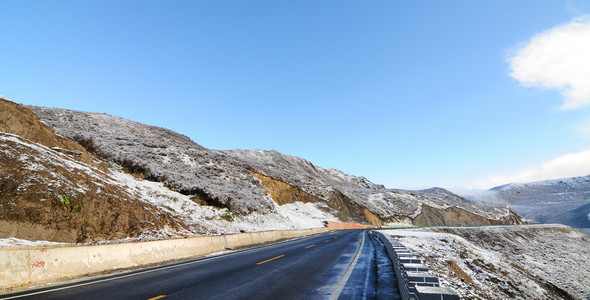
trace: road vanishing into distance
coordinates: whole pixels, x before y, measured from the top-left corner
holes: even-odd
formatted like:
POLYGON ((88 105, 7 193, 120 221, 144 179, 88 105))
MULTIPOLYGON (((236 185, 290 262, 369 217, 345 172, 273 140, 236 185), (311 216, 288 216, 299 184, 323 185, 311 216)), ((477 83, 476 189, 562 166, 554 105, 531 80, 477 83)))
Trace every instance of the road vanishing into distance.
POLYGON ((384 248, 380 241, 364 230, 346 230, 319 235, 266 246, 169 264, 120 273, 116 275, 94 277, 63 284, 29 290, 11 294, 1 294, 0 299, 159 299, 165 300, 170 299, 401 299, 398 293, 395 273, 384 248))

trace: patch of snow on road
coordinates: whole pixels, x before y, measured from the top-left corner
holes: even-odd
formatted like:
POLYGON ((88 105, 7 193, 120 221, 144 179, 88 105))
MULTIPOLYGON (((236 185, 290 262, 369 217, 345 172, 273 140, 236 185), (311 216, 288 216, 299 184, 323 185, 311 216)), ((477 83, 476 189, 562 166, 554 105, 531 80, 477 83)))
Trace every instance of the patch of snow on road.
POLYGON ((221 256, 220 255, 231 253, 236 251, 234 250, 228 250, 224 251, 221 251, 213 253, 212 253, 204 256, 207 257, 221 256))

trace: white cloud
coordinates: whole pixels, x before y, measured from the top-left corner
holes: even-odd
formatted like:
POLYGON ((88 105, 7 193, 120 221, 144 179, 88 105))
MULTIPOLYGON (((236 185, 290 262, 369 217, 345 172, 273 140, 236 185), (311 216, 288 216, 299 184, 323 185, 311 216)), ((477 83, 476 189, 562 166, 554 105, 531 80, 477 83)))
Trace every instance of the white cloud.
POLYGON ((527 87, 539 87, 551 89, 557 89, 561 91, 565 99, 562 109, 573 109, 590 104, 590 16, 574 20, 567 24, 553 28, 536 35, 510 59, 511 69, 511 76, 527 87))
POLYGON ((529 167, 524 169, 506 174, 489 175, 473 182, 471 186, 481 188, 488 188, 509 183, 524 183, 545 180, 590 175, 590 149, 585 151, 564 155, 538 165, 529 167))

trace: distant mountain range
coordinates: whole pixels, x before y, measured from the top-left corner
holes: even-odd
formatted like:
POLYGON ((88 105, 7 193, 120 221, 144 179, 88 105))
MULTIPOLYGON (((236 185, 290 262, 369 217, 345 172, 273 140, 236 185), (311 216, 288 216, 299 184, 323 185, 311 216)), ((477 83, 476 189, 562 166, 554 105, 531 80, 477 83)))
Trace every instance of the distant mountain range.
POLYGON ((518 213, 527 218, 542 223, 558 223, 567 225, 576 228, 590 228, 590 174, 589 176, 577 177, 542 181, 530 183, 515 183, 503 185, 495 187, 484 193, 468 197, 473 200, 485 203, 506 204, 514 208, 518 213))

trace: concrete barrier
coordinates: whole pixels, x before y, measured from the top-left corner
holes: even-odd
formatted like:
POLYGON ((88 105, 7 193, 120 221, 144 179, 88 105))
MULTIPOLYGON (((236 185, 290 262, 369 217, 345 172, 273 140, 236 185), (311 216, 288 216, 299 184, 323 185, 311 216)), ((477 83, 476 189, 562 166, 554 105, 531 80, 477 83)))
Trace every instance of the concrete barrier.
POLYGON ((392 262, 396 274, 401 297, 404 300, 459 300, 459 296, 451 288, 440 287, 439 280, 435 275, 428 273, 428 268, 421 263, 423 262, 416 257, 400 243, 393 238, 376 231, 371 232, 382 241, 392 262))
POLYGON ((0 290, 8 290, 20 287, 36 285, 122 269, 138 267, 166 262, 184 258, 196 257, 220 251, 287 239, 328 232, 327 227, 304 230, 256 232, 216 236, 203 236, 179 239, 84 246, 59 246, 16 248, 0 248, 0 290))

